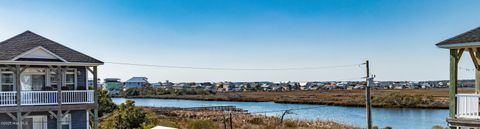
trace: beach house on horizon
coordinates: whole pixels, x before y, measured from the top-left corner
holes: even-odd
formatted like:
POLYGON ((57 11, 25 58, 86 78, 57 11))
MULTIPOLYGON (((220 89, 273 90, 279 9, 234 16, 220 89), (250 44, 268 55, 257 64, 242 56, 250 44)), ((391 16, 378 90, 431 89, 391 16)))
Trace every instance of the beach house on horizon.
POLYGON ((90 127, 98 129, 98 96, 95 91, 97 88, 97 66, 102 65, 103 62, 51 40, 36 34, 30 31, 26 31, 7 40, 0 42, 0 123, 0 129, 86 129, 90 127), (87 83, 87 79, 90 72, 93 77, 93 90, 88 90, 87 83), (92 117, 94 122, 90 123, 92 117))
POLYGON ((124 90, 127 90, 131 88, 141 88, 148 84, 149 84, 148 79, 147 77, 133 77, 128 80, 124 82, 124 90))
POLYGON ((446 119, 449 125, 452 129, 460 127, 463 128, 475 128, 480 127, 480 110, 479 106, 480 92, 480 27, 469 31, 459 35, 436 44, 437 47, 451 50, 450 51, 450 71, 449 94, 449 115, 446 119), (470 57, 475 67, 475 93, 458 93, 458 88, 460 85, 458 81, 458 63, 465 51, 470 57))
POLYGON ((123 89, 123 83, 122 83, 120 78, 105 78, 104 81, 103 86, 102 88, 109 93, 108 94, 108 95, 113 96, 119 95, 121 90, 123 89))

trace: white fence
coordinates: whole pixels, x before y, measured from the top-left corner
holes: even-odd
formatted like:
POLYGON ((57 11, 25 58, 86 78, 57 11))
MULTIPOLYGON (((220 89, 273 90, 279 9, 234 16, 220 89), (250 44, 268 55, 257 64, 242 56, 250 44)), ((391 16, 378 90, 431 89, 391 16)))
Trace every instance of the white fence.
MULTIPOLYGON (((21 95, 20 102, 21 100, 21 105, 54 105, 58 104, 57 99, 58 92, 56 91, 21 91, 21 95)), ((62 104, 75 104, 90 103, 94 103, 94 91, 92 90, 76 90, 74 91, 61 91, 62 99, 62 104)), ((9 91, 7 92, 0 92, 0 106, 14 106, 17 104, 16 101, 16 91, 9 91)))
POLYGON ((458 94, 456 95, 457 99, 457 113, 456 117, 459 118, 465 118, 480 119, 479 108, 479 104, 480 94, 458 94))

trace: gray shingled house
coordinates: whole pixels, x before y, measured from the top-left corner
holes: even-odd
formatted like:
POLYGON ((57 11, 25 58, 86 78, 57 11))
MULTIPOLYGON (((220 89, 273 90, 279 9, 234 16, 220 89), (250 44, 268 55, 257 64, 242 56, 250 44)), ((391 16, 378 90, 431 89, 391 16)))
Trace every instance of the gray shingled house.
POLYGON ((97 80, 97 66, 102 65, 103 62, 46 38, 29 31, 27 31, 0 43, 0 129, 86 129, 90 127, 98 128, 98 96, 95 91, 98 83, 95 82, 91 91, 87 86, 87 79, 90 72, 93 76, 93 80, 97 80))

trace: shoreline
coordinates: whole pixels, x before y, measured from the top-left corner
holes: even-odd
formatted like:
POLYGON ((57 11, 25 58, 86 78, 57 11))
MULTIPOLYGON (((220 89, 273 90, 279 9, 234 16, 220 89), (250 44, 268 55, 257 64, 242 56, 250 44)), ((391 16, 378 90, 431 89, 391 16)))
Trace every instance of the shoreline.
MULTIPOLYGON (((339 97, 339 94, 327 93, 323 93, 312 91, 291 91, 289 92, 244 92, 246 93, 239 92, 225 93, 221 93, 214 95, 149 95, 131 96, 121 97, 123 96, 111 97, 114 98, 135 98, 158 99, 186 100, 211 101, 220 101, 243 102, 269 102, 285 104, 300 104, 321 105, 334 106, 357 107, 361 107, 365 106, 363 101, 358 101, 346 100, 349 99, 356 99, 363 96, 354 95, 348 92, 342 94, 348 94, 348 98, 336 98, 337 101, 325 100, 318 100, 296 99, 291 100, 284 98, 277 99, 263 98, 261 97, 268 96, 271 94, 278 94, 294 96, 291 94, 300 93, 314 93, 322 95, 327 95, 327 98, 331 97, 332 98, 339 97), (257 99, 250 97, 252 96, 259 97, 260 96, 251 95, 249 94, 258 94, 258 93, 262 94, 265 93, 266 95, 260 97, 261 99, 257 99)), ((448 109, 448 104, 444 103, 427 105, 429 104, 423 104, 404 106, 394 106, 383 104, 377 103, 373 103, 372 106, 376 108, 406 108, 429 109, 448 109)), ((437 101, 437 99, 443 99, 447 96, 437 96, 432 97, 437 101)), ((301 98, 304 96, 296 96, 297 98, 301 98)), ((338 90, 334 92, 339 92, 338 90)))

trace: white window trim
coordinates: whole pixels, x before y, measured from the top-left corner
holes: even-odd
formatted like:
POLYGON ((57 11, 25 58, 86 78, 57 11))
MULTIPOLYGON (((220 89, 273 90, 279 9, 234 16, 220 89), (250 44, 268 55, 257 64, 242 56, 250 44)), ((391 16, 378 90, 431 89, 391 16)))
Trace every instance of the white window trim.
POLYGON ((67 84, 66 79, 67 74, 74 74, 74 79, 73 86, 74 84, 74 89, 77 89, 77 81, 78 83, 77 77, 78 77, 77 73, 77 69, 75 68, 68 68, 67 71, 69 70, 73 70, 73 72, 65 72, 65 74, 63 76, 63 84, 65 84, 65 87, 67 85, 71 85, 73 83, 69 83, 67 84))
MULTIPOLYGON (((70 120, 68 121, 69 129, 72 129, 72 117, 70 113, 66 114, 64 114, 62 120, 62 122, 64 118, 65 119, 67 115, 70 117, 70 120)), ((63 128, 63 123, 61 123, 61 124, 63 128)))
POLYGON ((16 91, 15 83, 17 83, 13 80, 15 80, 14 72, 12 71, 1 71, 1 69, 9 69, 7 68, 0 68, 0 91, 3 91, 1 86, 3 86, 4 84, 2 81, 1 83, 2 79, 1 80, 3 73, 9 73, 13 75, 12 79, 13 79, 12 83, 5 83, 5 85, 10 85, 13 87, 13 91, 16 91))
POLYGON ((25 116, 25 118, 32 118, 32 119, 40 117, 45 118, 45 121, 46 119, 44 126, 43 124, 43 128, 46 128, 44 129, 48 128, 48 121, 48 117, 45 115, 35 115, 31 116, 25 116))

